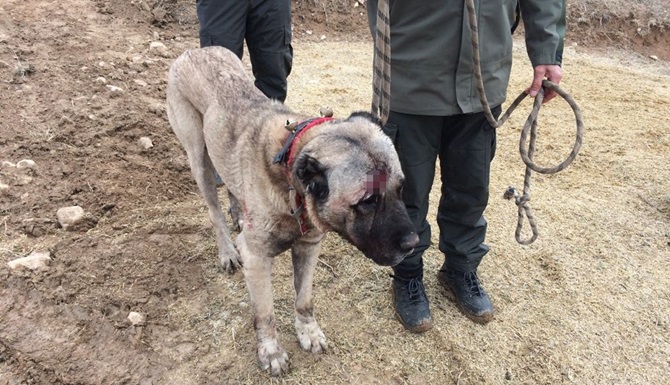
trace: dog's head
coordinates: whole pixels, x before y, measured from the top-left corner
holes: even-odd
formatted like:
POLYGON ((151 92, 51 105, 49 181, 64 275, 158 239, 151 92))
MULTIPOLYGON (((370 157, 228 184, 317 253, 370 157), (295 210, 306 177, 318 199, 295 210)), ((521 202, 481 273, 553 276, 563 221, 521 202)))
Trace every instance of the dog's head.
POLYGON ((302 149, 293 166, 294 175, 303 187, 306 205, 310 219, 317 227, 324 231, 333 230, 342 236, 377 264, 391 266, 398 264, 417 246, 419 239, 402 200, 404 177, 393 143, 383 132, 378 120, 369 113, 360 112, 352 114, 349 118, 330 122, 302 149))

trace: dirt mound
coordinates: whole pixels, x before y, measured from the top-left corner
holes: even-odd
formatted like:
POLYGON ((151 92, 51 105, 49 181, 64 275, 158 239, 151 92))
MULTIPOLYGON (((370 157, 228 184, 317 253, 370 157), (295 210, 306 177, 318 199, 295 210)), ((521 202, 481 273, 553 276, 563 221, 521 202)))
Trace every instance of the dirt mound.
POLYGON ((614 47, 634 51, 646 56, 654 56, 661 60, 670 61, 670 10, 667 3, 660 0, 650 0, 635 2, 617 0, 605 2, 594 0, 577 0, 568 3, 568 30, 566 38, 568 44, 575 42, 591 47, 604 49, 614 47))

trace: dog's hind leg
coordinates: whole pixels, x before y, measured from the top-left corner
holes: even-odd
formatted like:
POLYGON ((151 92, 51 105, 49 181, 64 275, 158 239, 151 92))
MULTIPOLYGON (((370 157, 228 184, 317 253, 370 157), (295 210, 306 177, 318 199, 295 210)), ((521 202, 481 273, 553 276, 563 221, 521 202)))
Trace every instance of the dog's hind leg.
POLYGON ((295 310, 295 327, 298 340, 302 349, 316 353, 324 352, 327 348, 327 341, 325 336, 318 324, 314 316, 312 297, 313 279, 318 258, 321 247, 321 240, 324 235, 318 235, 318 237, 310 238, 303 237, 297 240, 292 248, 292 258, 294 273, 294 286, 296 291, 295 310))
POLYGON ((231 272, 240 267, 240 257, 234 246, 218 197, 215 178, 215 170, 206 148, 203 130, 203 121, 199 113, 190 103, 179 94, 171 94, 168 98, 168 117, 175 133, 182 143, 186 151, 193 176, 207 205, 209 216, 214 228, 218 246, 221 265, 226 271, 231 272))

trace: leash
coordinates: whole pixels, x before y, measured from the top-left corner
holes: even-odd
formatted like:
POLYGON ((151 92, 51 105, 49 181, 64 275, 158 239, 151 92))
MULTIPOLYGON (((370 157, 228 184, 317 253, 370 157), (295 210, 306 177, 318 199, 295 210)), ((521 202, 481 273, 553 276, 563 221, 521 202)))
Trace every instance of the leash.
MULTIPOLYGON (((519 193, 514 187, 510 186, 502 196, 507 200, 513 199, 518 207, 518 219, 515 237, 518 243, 525 245, 533 243, 538 237, 537 224, 529 204, 530 198, 531 170, 543 174, 554 174, 567 168, 577 156, 582 144, 584 125, 581 111, 574 99, 556 84, 547 80, 542 80, 543 87, 535 98, 532 110, 523 127, 519 145, 519 151, 522 159, 526 166, 523 193, 519 193), (573 111, 576 122, 576 137, 571 151, 567 158, 555 167, 543 167, 536 164, 533 160, 537 135, 538 119, 539 112, 544 96, 544 89, 552 89, 569 104, 573 111), (523 239, 521 235, 525 215, 528 220, 532 233, 531 238, 523 239), (530 142, 526 144, 530 132, 530 142)), ((485 92, 481 71, 478 28, 474 4, 474 0, 465 0, 471 33, 471 41, 473 52, 473 60, 477 89, 484 113, 490 125, 495 128, 501 127, 507 120, 514 110, 527 95, 525 91, 521 93, 508 108, 500 119, 496 120, 493 116, 485 92)))
POLYGON ((374 41, 375 46, 373 80, 372 113, 380 117, 382 126, 386 124, 390 111, 390 90, 391 68, 390 26, 389 5, 389 0, 380 0, 378 4, 376 23, 376 33, 374 41))
MULTIPOLYGON (((522 129, 519 145, 519 151, 522 159, 526 166, 523 193, 519 193, 512 185, 505 192, 503 197, 509 200, 513 199, 518 207, 518 219, 515 237, 518 243, 525 245, 533 243, 538 237, 537 223, 530 207, 530 188, 532 171, 544 174, 554 174, 568 167, 576 157, 582 145, 584 127, 581 110, 573 98, 556 84, 547 80, 542 80, 543 87, 535 98, 532 110, 522 129), (576 122, 576 137, 571 151, 567 158, 558 165, 553 167, 543 167, 536 164, 533 160, 537 135, 538 117, 544 96, 544 89, 552 89, 569 104, 573 111, 576 122), (532 234, 530 238, 525 239, 521 236, 525 215, 531 228, 532 234), (529 134, 530 140, 526 145, 529 134)), ((390 94, 391 62, 389 0, 379 0, 377 13, 373 81, 373 91, 372 112, 380 116, 383 125, 387 121, 390 108, 390 94)), ((492 127, 499 128, 507 121, 511 114, 527 95, 524 91, 511 104, 500 119, 496 120, 492 113, 486 96, 481 73, 478 26, 474 4, 474 0, 465 0, 471 34, 471 41, 473 52, 473 60, 477 90, 487 120, 492 127)))

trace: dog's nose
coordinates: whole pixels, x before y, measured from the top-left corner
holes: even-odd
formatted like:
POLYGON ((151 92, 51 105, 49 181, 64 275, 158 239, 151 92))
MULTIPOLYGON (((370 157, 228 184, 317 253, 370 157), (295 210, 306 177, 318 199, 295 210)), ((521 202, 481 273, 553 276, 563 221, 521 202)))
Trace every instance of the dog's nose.
POLYGON ((419 242, 419 238, 416 232, 412 232, 408 234, 403 236, 400 240, 400 245, 399 243, 400 248, 403 252, 408 253, 412 251, 418 244, 419 242))

